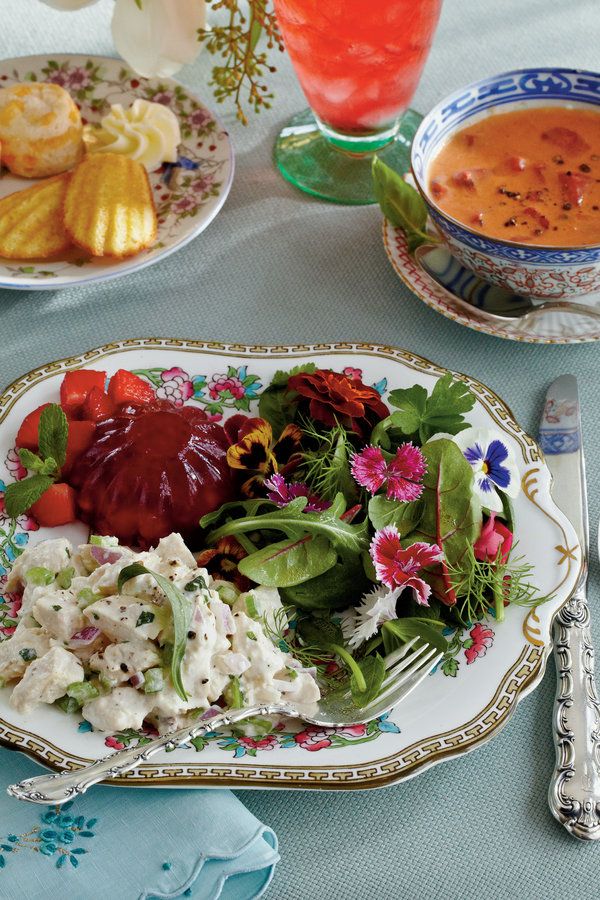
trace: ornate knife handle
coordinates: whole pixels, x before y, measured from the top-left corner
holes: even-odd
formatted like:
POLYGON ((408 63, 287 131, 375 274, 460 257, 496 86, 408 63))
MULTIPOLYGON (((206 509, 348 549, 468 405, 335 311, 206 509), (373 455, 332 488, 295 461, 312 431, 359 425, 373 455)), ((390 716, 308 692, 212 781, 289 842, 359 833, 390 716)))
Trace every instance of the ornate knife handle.
POLYGON ((255 715, 279 711, 279 707, 256 707, 228 711, 197 723, 193 727, 187 726, 175 732, 161 736, 144 745, 121 750, 78 770, 52 774, 45 774, 28 779, 7 788, 9 794, 18 799, 44 805, 59 805, 85 793, 89 788, 99 782, 117 777, 143 763, 161 750, 174 750, 183 742, 219 727, 225 726, 255 715))
POLYGON ((600 707, 594 679, 594 651, 589 627, 590 617, 585 593, 580 589, 555 617, 554 649, 558 680, 553 719, 556 754, 556 767, 549 786, 549 805, 554 816, 576 837, 583 840, 600 840, 600 707))

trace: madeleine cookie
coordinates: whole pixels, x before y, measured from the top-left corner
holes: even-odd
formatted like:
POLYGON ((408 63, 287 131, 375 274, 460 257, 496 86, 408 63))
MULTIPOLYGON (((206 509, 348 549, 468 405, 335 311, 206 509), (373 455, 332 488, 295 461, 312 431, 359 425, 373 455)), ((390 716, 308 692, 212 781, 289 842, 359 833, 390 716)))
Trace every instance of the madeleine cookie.
POLYGON ((60 85, 33 82, 19 84, 0 89, 0 141, 2 145, 2 162, 13 174, 29 178, 41 178, 64 172, 73 167, 83 156, 83 128, 79 111, 69 94, 60 85))
POLYGON ((74 242, 94 256, 110 256, 120 258, 131 256, 152 245, 157 236, 157 219, 151 189, 145 169, 141 164, 122 155, 110 153, 101 153, 88 156, 73 172, 65 197, 63 221, 66 231, 74 242))
POLYGON ((27 189, 9 195, 0 200, 0 257, 16 259, 49 259, 59 255, 69 248, 71 241, 62 224, 62 210, 70 174, 64 174, 39 183, 27 189))

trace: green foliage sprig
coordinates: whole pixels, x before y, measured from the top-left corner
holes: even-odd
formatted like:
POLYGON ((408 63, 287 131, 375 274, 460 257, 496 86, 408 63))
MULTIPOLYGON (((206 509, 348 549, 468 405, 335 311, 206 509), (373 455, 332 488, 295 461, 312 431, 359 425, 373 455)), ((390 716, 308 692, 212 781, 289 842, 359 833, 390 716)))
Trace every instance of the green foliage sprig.
POLYGON ((227 98, 232 98, 235 104, 237 118, 244 124, 249 123, 242 104, 247 103, 256 112, 270 108, 273 95, 264 82, 265 73, 272 73, 277 70, 268 61, 268 51, 275 48, 284 51, 274 12, 267 9, 267 0, 248 0, 249 14, 245 13, 239 0, 212 0, 210 7, 215 12, 223 12, 226 16, 226 22, 199 31, 198 38, 210 53, 223 61, 213 67, 211 81, 217 102, 221 103, 227 98), (266 49, 257 50, 259 38, 264 34, 266 41, 266 49))

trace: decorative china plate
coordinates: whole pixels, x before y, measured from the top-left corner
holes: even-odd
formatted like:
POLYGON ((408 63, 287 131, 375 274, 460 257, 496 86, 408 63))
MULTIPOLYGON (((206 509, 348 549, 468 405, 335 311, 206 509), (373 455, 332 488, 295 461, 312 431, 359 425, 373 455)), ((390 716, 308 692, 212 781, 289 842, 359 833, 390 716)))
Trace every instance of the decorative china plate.
MULTIPOLYGON (((491 390, 469 376, 457 375, 476 394, 477 402, 469 417, 474 426, 500 429, 516 454, 523 486, 515 502, 516 536, 519 552, 534 568, 533 579, 542 593, 554 595, 550 601, 536 609, 508 606, 502 625, 489 618, 448 634, 450 650, 442 665, 390 715, 366 725, 327 729, 286 721, 258 739, 225 732, 209 733, 121 778, 118 783, 130 785, 342 789, 379 787, 410 778, 432 765, 474 749, 492 737, 505 724, 519 701, 541 681, 549 651, 551 619, 573 592, 580 567, 580 549, 572 527, 550 498, 550 475, 537 444, 523 432, 502 400, 491 390)), ((261 391, 277 370, 314 360, 318 366, 360 375, 365 383, 375 385, 385 398, 390 390, 419 383, 429 390, 445 370, 410 352, 385 345, 348 343, 265 347, 166 339, 138 339, 109 344, 76 357, 49 363, 16 380, 0 397, 0 476, 5 483, 23 476, 14 449, 15 434, 25 414, 45 402, 56 401, 64 371, 81 366, 101 368, 110 374, 124 367, 147 378, 161 397, 197 406, 218 417, 227 417, 237 410, 255 412, 261 391)), ((20 750, 53 769, 74 768, 128 744, 149 740, 146 734, 132 731, 111 735, 94 732, 78 715, 66 715, 55 707, 45 707, 29 716, 18 715, 9 704, 10 688, 0 689, 0 742, 20 750)), ((29 544, 57 534, 58 529, 39 529, 30 516, 11 523, 4 514, 0 518, 0 581, 5 581, 13 559, 29 544)), ((13 598, 6 594, 0 607, 0 636, 10 633, 13 598)), ((85 542, 88 530, 82 525, 73 525, 59 532, 74 541, 85 542)))
MULTIPOLYGON (((44 81, 58 84, 68 91, 80 108, 84 122, 97 123, 109 110, 111 104, 120 103, 128 107, 137 97, 167 104, 178 117, 182 136, 177 163, 165 165, 149 174, 158 216, 158 238, 153 247, 132 257, 121 260, 89 258, 84 251, 74 251, 69 260, 37 262, 0 259, 0 288, 25 289, 49 289, 103 281, 137 271, 158 261, 186 244, 204 230, 219 212, 230 190, 234 168, 233 152, 227 132, 209 109, 183 86, 168 78, 146 79, 135 74, 119 60, 103 57, 67 55, 21 57, 0 62, 0 88, 22 81, 44 81)), ((0 198, 35 182, 13 176, 4 169, 0 181, 0 198)))
MULTIPOLYGON (((428 268, 434 270, 435 276, 409 252, 404 232, 384 219, 383 226, 383 241, 389 259, 397 274, 413 294, 444 316, 475 330, 505 339, 530 343, 565 344, 600 341, 600 318, 562 309, 546 311, 518 319, 494 319, 485 312, 493 312, 495 304, 501 302, 505 306, 511 299, 511 295, 475 275, 467 269, 443 245, 427 256, 428 268)), ((600 297, 597 293, 573 299, 580 304, 598 304, 600 297)), ((516 295, 512 295, 516 307, 521 299, 516 295)))

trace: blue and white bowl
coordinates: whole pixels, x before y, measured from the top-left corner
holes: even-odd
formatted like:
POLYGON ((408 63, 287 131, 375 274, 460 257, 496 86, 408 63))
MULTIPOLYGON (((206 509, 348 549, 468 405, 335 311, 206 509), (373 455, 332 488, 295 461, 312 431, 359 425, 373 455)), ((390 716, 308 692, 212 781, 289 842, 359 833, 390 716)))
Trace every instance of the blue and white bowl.
POLYGON ((449 95, 428 113, 419 126, 412 145, 411 160, 413 175, 420 191, 428 206, 430 216, 453 254, 462 264, 483 278, 524 296, 548 299, 561 299, 600 290, 600 244, 568 247, 533 246, 484 236, 442 211, 428 190, 428 171, 432 161, 446 141, 456 132, 466 126, 496 113, 544 106, 597 107, 600 116, 600 74, 586 71, 562 68, 541 68, 516 70, 475 82, 449 95))

